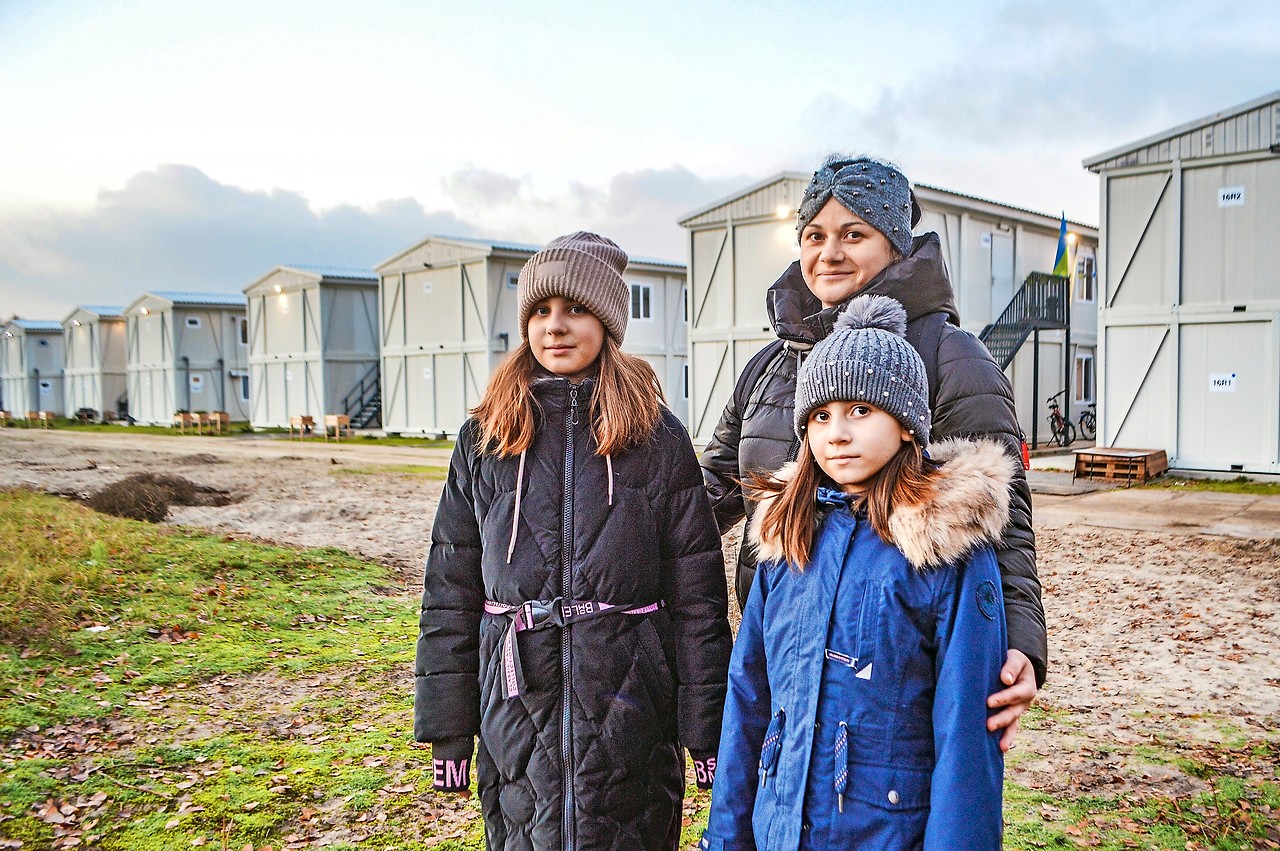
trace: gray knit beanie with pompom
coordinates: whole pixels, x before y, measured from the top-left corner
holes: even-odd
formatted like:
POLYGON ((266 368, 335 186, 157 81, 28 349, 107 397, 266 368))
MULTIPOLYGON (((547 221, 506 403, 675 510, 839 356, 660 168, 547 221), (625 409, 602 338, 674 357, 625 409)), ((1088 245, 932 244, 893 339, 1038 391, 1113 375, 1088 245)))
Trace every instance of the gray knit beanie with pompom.
POLYGON ((928 446, 931 424, 926 371, 922 359, 905 337, 907 314, 899 302, 886 296, 864 295, 852 299, 836 320, 833 332, 814 346, 799 372, 796 385, 794 426, 797 435, 803 438, 809 415, 815 409, 831 401, 866 402, 894 416, 922 447, 928 446))

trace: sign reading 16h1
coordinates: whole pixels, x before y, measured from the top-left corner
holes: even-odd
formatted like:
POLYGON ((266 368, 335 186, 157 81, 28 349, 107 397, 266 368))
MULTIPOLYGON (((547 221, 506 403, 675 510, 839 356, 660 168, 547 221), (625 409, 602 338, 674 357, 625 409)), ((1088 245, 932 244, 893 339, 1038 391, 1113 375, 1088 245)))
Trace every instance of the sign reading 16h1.
POLYGON ((1234 393, 1236 388, 1235 384, 1237 375, 1234 372, 1229 374, 1212 374, 1209 376, 1210 380, 1209 387, 1209 392, 1227 392, 1234 393))

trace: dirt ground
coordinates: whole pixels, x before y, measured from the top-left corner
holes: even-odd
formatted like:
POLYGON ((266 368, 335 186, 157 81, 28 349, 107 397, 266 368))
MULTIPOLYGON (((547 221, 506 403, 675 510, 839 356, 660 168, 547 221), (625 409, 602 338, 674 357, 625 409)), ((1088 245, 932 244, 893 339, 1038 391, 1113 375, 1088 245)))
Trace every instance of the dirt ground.
MULTIPOLYGON (((1043 711, 1022 731, 1009 776, 1028 787, 1058 794, 1183 794, 1196 789, 1197 779, 1174 770, 1127 770, 1106 755, 1113 747, 1192 741, 1226 748, 1233 739, 1276 742, 1280 717, 1280 524, 1228 527, 1233 534, 1207 534, 1192 522, 1160 522, 1164 509, 1117 490, 1078 496, 1036 496, 1037 537, 1052 655, 1050 679, 1036 703, 1043 711)), ((352 443, 318 444, 263 437, 214 439, 0 430, 0 487, 25 485, 52 492, 87 494, 136 471, 166 472, 230 492, 241 499, 227 506, 176 508, 169 521, 294 545, 337 547, 393 567, 404 585, 407 606, 412 604, 442 482, 422 475, 372 471, 392 465, 447 466, 448 451, 352 443)), ((1182 494, 1177 510, 1190 517, 1214 512, 1243 516, 1244 503, 1257 516, 1280 518, 1280 497, 1242 499, 1239 512, 1223 494, 1182 494)), ((403 687, 408 693, 411 672, 405 667, 403 687)))

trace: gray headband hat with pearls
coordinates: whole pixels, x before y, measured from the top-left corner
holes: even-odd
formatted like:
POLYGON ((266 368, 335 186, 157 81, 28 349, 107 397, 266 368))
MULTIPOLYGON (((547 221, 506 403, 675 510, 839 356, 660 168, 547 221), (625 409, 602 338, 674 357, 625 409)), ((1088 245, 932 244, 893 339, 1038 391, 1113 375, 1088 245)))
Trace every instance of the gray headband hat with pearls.
POLYGON ((526 262, 519 275, 517 292, 519 325, 522 338, 527 338, 527 324, 535 305, 546 298, 561 296, 582 304, 599 320, 618 344, 622 343, 628 325, 630 290, 622 276, 629 262, 627 254, 613 241, 594 233, 580 231, 552 239, 526 262))
POLYGON ((922 359, 905 337, 907 314, 900 303, 886 296, 866 295, 853 298, 837 318, 832 333, 814 346, 799 372, 795 392, 794 425, 796 434, 802 438, 810 415, 814 409, 833 401, 866 402, 892 415, 912 434, 921 447, 928 447, 931 425, 926 371, 922 359))
POLYGON ((864 156, 854 157, 832 153, 816 172, 806 189, 797 213, 797 232, 798 236, 831 198, 875 228, 887 238, 901 256, 908 256, 912 244, 912 227, 919 220, 920 212, 909 182, 899 169, 891 163, 864 156))

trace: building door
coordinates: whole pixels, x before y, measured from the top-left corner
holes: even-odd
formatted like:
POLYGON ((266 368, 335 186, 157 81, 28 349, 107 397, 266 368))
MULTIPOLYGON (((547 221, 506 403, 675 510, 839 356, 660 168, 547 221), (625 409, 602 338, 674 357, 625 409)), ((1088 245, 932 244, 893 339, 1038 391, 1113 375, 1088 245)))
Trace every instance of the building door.
POLYGON ((990 259, 991 279, 991 296, 992 322, 996 321, 1013 298, 1014 290, 1014 244, 1013 235, 1009 233, 995 232, 991 234, 991 255, 990 259))

